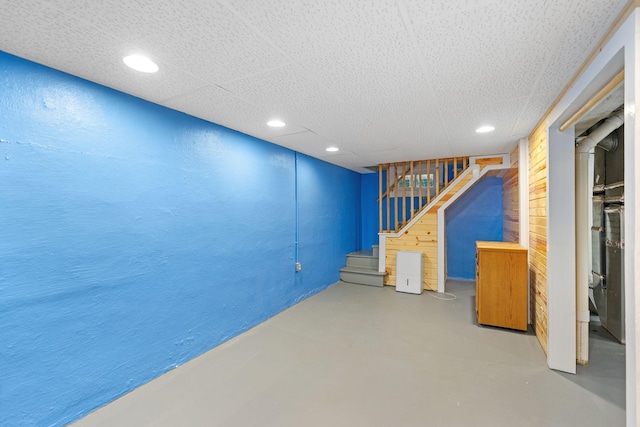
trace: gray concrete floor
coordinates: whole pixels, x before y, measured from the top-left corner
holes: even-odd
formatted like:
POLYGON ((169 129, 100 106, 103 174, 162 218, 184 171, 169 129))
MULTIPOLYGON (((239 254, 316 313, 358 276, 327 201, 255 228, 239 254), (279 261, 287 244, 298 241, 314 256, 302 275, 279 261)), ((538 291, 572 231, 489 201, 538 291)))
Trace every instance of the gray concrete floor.
POLYGON ((446 289, 459 297, 452 301, 439 300, 426 293, 419 295, 396 293, 392 287, 374 288, 340 282, 241 335, 128 394, 79 421, 76 426, 385 426, 623 426, 625 421, 624 372, 624 347, 609 339, 602 330, 592 341, 592 363, 587 367, 580 367, 576 376, 548 370, 545 355, 533 334, 476 325, 474 313, 474 283, 451 281, 446 289))

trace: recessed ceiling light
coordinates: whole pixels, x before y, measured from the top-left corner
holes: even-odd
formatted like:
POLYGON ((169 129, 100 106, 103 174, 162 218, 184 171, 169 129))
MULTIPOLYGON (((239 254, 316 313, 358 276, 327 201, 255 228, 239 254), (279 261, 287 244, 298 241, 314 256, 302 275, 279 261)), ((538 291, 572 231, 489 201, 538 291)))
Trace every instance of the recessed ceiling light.
POLYGON ((275 119, 268 122, 267 123, 268 126, 273 127, 283 127, 286 125, 283 121, 275 119))
POLYGON ((492 126, 483 126, 481 127, 476 129, 475 132, 478 133, 486 133, 494 130, 496 129, 492 126))
POLYGON ((326 151, 329 152, 335 152, 339 151, 339 148, 334 146, 333 146, 326 148, 326 151))
POLYGON ((146 73, 154 73, 158 71, 158 65, 148 58, 140 55, 130 55, 123 58, 123 61, 126 65, 135 70, 146 73))

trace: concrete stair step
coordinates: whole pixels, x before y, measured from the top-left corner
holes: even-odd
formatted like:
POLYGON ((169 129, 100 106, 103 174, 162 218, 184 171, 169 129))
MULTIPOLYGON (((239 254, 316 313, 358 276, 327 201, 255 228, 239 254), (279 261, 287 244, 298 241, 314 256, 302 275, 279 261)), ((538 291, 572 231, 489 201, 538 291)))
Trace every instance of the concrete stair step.
POLYGON ((364 250, 362 251, 354 252, 347 255, 347 266, 369 268, 377 270, 378 266, 378 258, 373 256, 372 250, 364 250))
POLYGON ((380 287, 384 286, 384 277, 386 273, 377 272, 377 269, 350 266, 340 269, 340 277, 342 281, 352 283, 380 287))

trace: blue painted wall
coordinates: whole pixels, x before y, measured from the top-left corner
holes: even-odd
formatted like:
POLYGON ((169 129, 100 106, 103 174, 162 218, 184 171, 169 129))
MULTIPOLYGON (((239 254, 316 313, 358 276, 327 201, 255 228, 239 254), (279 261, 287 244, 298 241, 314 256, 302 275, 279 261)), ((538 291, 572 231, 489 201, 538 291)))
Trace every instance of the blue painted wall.
POLYGON ((475 244, 476 240, 495 241, 503 241, 502 178, 488 177, 480 181, 446 210, 445 219, 446 228, 447 276, 452 279, 475 280, 475 244))
POLYGON ((360 244, 360 175, 302 154, 297 153, 299 222, 299 260, 302 264, 302 274, 296 275, 297 283, 304 284, 320 281, 332 284, 339 280, 339 269, 346 264, 346 254, 358 249, 360 244))
POLYGON ((371 249, 372 245, 377 245, 379 242, 379 209, 377 200, 379 195, 379 173, 361 174, 361 185, 362 229, 361 236, 362 242, 361 248, 367 250, 371 249))
POLYGON ((256 139, 0 52, 0 216, 3 222, 0 233, 0 425, 63 425, 202 353, 335 282, 346 253, 358 249, 361 224, 361 182, 358 174, 256 139), (299 238, 299 256, 304 270, 295 274, 296 234, 299 238))

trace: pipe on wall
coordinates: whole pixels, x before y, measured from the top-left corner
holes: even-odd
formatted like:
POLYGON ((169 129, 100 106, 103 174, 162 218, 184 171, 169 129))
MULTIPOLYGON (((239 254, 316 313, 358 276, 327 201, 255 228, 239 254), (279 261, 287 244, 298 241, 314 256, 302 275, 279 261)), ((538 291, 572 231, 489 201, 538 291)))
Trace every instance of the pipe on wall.
POLYGON ((589 310, 589 273, 588 264, 590 255, 588 241, 590 237, 588 218, 588 213, 591 208, 589 204, 589 198, 591 190, 588 171, 589 152, 599 144, 608 151, 613 150, 617 147, 617 138, 609 135, 624 124, 624 111, 619 111, 608 118, 595 130, 577 144, 576 149, 575 165, 576 207, 576 285, 576 356, 578 364, 587 365, 589 358, 588 344, 589 324, 590 317, 589 310))

